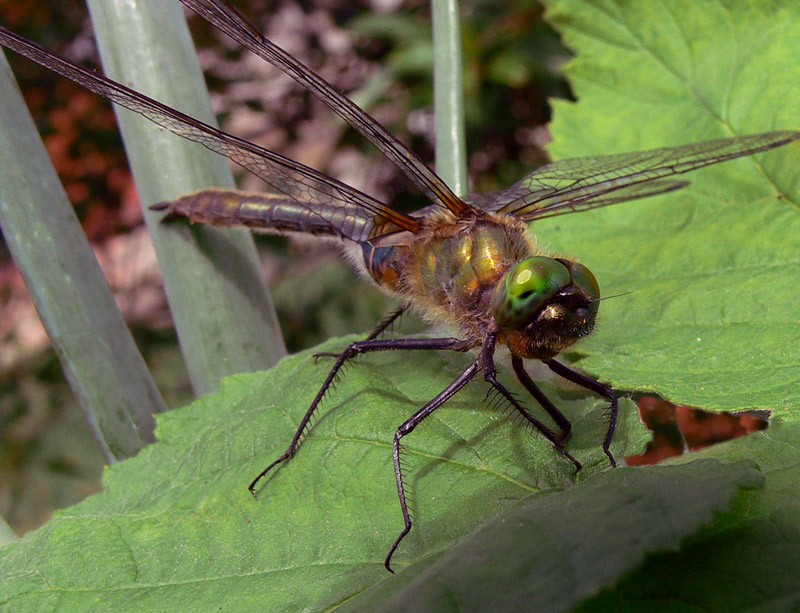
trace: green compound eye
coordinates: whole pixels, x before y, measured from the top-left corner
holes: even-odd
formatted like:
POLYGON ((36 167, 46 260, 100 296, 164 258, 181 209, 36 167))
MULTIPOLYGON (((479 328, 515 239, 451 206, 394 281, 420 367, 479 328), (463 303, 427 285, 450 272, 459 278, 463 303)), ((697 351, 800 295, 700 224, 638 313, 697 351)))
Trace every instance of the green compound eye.
MULTIPOLYGON (((518 329, 530 323, 540 308, 563 288, 572 283, 572 277, 566 265, 557 260, 542 256, 537 256, 522 261, 512 268, 497 284, 491 298, 491 310, 498 323, 507 328, 518 329)), ((599 290, 593 276, 585 267, 578 265, 582 269, 578 275, 582 282, 591 287, 592 280, 599 295, 599 290)), ((576 281, 576 285, 583 286, 576 281)))
POLYGON ((577 262, 569 262, 569 268, 573 284, 585 293, 588 298, 593 301, 597 301, 600 297, 600 290, 598 282, 592 272, 585 266, 577 262))

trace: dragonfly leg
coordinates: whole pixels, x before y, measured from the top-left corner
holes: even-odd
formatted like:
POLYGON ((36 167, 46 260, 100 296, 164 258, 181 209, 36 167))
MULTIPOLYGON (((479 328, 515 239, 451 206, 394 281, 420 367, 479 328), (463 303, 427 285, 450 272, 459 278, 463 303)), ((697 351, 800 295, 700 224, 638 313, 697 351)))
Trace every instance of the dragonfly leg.
MULTIPOLYGON (((401 316, 405 312, 411 307, 410 303, 404 303, 383 319, 373 331, 365 340, 374 340, 379 336, 401 316)), ((338 357, 339 354, 328 352, 321 352, 314 354, 314 358, 318 359, 321 357, 338 357)))
POLYGON ((410 308, 410 303, 404 303, 396 309, 391 314, 384 318, 367 338, 367 340, 374 340, 379 336, 390 326, 404 313, 410 308))
POLYGON ((545 363, 552 371, 562 377, 609 399, 610 403, 610 409, 609 424, 606 436, 603 445, 603 449, 610 461, 612 467, 616 467, 616 461, 610 449, 611 444, 616 425, 618 413, 618 401, 616 393, 611 387, 573 370, 555 360, 551 360, 545 363))
POLYGON ((523 359, 512 353, 511 360, 513 369, 519 380, 528 391, 535 399, 547 412, 563 432, 558 438, 559 442, 563 444, 569 439, 572 427, 571 423, 563 414, 547 397, 536 385, 524 368, 523 359))
POLYGON ((563 446, 561 439, 549 428, 543 423, 531 415, 503 385, 496 378, 496 368, 493 357, 495 346, 495 335, 489 335, 481 353, 481 357, 485 380, 503 395, 526 420, 530 423, 546 438, 552 443, 556 450, 568 459, 576 467, 576 473, 581 470, 582 466, 580 462, 569 453, 563 446))
POLYGON ((249 491, 255 496, 255 488, 259 481, 276 466, 290 459, 296 452, 313 414, 316 410, 344 364, 351 358, 366 352, 388 350, 444 350, 465 351, 472 346, 469 342, 455 338, 412 338, 410 339, 387 339, 383 340, 369 339, 352 343, 339 355, 324 382, 301 421, 295 434, 287 450, 279 457, 258 474, 248 487, 249 491))
POLYGON ((401 542, 410 531, 412 527, 412 523, 407 504, 402 470, 400 462, 400 442, 403 437, 410 433, 429 415, 466 385, 480 368, 480 360, 476 360, 440 393, 419 410, 398 428, 395 434, 393 442, 393 460, 397 489, 404 522, 404 528, 391 547, 385 559, 385 566, 389 572, 394 573, 391 567, 391 558, 401 542))

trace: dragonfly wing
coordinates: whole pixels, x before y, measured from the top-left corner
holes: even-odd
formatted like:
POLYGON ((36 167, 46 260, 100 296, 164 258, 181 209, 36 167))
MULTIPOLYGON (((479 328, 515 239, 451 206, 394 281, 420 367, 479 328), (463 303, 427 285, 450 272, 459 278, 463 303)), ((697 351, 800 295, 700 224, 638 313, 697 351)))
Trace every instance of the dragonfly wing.
POLYGON ((535 213, 519 216, 525 221, 556 216, 573 212, 578 212, 598 208, 631 200, 639 199, 671 192, 690 185, 690 181, 662 180, 655 180, 647 183, 630 185, 603 195, 596 195, 586 200, 565 202, 562 206, 555 206, 544 209, 536 209, 535 213))
POLYGON ((715 140, 638 152, 560 160, 543 166, 516 183, 508 189, 495 194, 495 201, 488 205, 488 210, 510 213, 527 220, 559 214, 574 210, 578 211, 677 189, 642 189, 638 197, 632 186, 645 184, 714 164, 778 147, 799 138, 800 132, 780 131, 732 138, 715 140), (620 190, 626 190, 627 195, 617 199, 610 195, 620 190))
POLYGON ((0 26, 0 43, 100 95, 143 116, 158 125, 184 138, 201 144, 207 148, 228 157, 301 205, 313 208, 317 203, 332 208, 339 207, 343 209, 342 217, 356 217, 368 222, 373 237, 394 232, 399 229, 415 231, 420 227, 418 221, 333 178, 285 157, 217 129, 122 85, 57 56, 34 43, 0 26))
POLYGON ((448 209, 460 217, 469 213, 470 207, 455 195, 443 181, 400 141, 368 114, 313 71, 270 41, 225 0, 180 0, 183 4, 198 14, 239 43, 282 71, 313 94, 375 146, 390 160, 407 175, 412 182, 435 204, 448 209))

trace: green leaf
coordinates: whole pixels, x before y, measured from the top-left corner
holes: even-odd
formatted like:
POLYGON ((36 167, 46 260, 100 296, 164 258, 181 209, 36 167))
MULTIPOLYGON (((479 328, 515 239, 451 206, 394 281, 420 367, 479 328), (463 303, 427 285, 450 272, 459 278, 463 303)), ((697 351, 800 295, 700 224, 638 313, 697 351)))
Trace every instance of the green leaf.
MULTIPOLYGON (((796 294, 800 245, 800 143, 686 175, 693 185, 671 195, 536 223, 537 236, 558 251, 576 254, 595 272, 605 294, 634 293, 602 303, 597 333, 579 349, 588 355, 581 366, 623 388, 659 391, 674 401, 708 408, 797 407, 800 402, 800 309, 796 294)), ((687 3, 678 1, 548 0, 548 17, 578 56, 565 68, 579 102, 555 102, 552 153, 557 157, 613 153, 800 126, 800 6, 792 0, 753 2, 709 1, 687 3)))
POLYGON ((800 505, 797 501, 797 493, 800 489, 800 453, 797 442, 800 437, 800 425, 795 417, 776 421, 768 431, 768 436, 748 436, 705 450, 694 457, 757 458, 765 477, 764 488, 742 497, 728 515, 719 517, 709 529, 678 552, 654 556, 613 590, 608 590, 584 604, 579 611, 639 611, 643 610, 674 611, 700 610, 707 611, 796 611, 800 605, 800 505))
POLYGON ((0 549, 7 544, 14 542, 19 538, 12 528, 7 524, 3 518, 0 518, 0 549))
POLYGON ((764 480, 750 462, 728 465, 706 460, 679 467, 658 467, 647 470, 626 468, 599 474, 567 491, 535 497, 531 502, 505 513, 482 527, 444 555, 434 564, 399 590, 393 586, 388 604, 383 601, 390 584, 353 602, 357 610, 387 610, 442 611, 529 610, 534 602, 537 611, 563 611, 640 564, 648 552, 676 550, 684 539, 704 523, 711 522, 712 513, 726 509, 739 487, 756 487, 764 480))
MULTIPOLYGON (((689 457, 755 458, 766 477, 765 487, 744 497, 733 509, 675 553, 656 555, 618 586, 583 604, 582 611, 795 610, 800 604, 800 528, 795 492, 800 491, 800 446, 798 366, 800 359, 800 313, 795 295, 800 237, 800 146, 795 145, 688 175, 693 185, 673 195, 537 224, 537 234, 560 249, 576 251, 595 271, 606 293, 633 290, 632 295, 604 303, 597 335, 583 346, 585 368, 624 387, 659 391, 674 400, 711 408, 772 407, 774 423, 765 435, 747 436, 689 457)), ((679 2, 549 0, 549 16, 578 57, 566 68, 579 103, 556 103, 552 150, 557 157, 617 152, 798 126, 800 67, 794 59, 800 51, 800 6, 787 0, 742 3, 725 1, 679 2)))
MULTIPOLYGON (((245 490, 250 478, 285 449, 308 404, 331 364, 323 358, 319 363, 307 352, 285 359, 272 372, 227 378, 219 394, 204 397, 188 407, 159 416, 156 443, 107 471, 103 492, 59 514, 44 527, 0 551, 0 605, 16 610, 38 610, 51 601, 75 610, 88 607, 118 610, 131 608, 202 609, 224 597, 230 609, 248 606, 266 610, 322 609, 349 598, 376 584, 394 580, 383 567, 383 559, 402 526, 391 461, 393 431, 418 408, 448 384, 470 361, 470 356, 433 352, 413 360, 399 353, 366 356, 348 369, 295 458, 265 481, 256 500, 245 490)), ((423 570, 456 541, 487 520, 536 493, 567 488, 574 479, 572 467, 543 439, 485 403, 486 384, 478 379, 425 421, 405 441, 406 470, 416 525, 394 558, 397 570, 414 563, 423 570)), ((606 402, 544 387, 576 424, 569 448, 586 466, 581 479, 608 467, 599 444, 605 431, 606 402)), ((629 401, 625 402, 616 451, 620 455, 640 450, 644 437, 629 401)), ((341 350, 351 338, 323 344, 322 350, 341 350)), ((579 515, 594 516, 593 507, 583 503, 579 515)))

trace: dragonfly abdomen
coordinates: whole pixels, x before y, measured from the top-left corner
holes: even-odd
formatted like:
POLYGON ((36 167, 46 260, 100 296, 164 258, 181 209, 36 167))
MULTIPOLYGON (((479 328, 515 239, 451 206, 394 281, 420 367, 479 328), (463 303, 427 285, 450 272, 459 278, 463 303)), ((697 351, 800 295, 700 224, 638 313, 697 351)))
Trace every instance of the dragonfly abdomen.
POLYGON ((193 222, 224 226, 245 226, 256 230, 279 233, 292 232, 339 237, 360 240, 367 237, 369 229, 364 218, 351 215, 341 207, 323 203, 314 203, 313 208, 283 194, 245 192, 235 190, 209 189, 190 194, 169 202, 152 205, 153 210, 169 210, 166 220, 185 217, 193 222))

